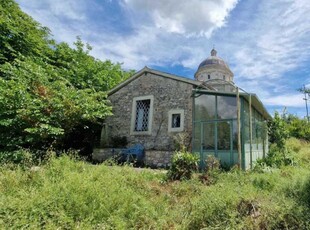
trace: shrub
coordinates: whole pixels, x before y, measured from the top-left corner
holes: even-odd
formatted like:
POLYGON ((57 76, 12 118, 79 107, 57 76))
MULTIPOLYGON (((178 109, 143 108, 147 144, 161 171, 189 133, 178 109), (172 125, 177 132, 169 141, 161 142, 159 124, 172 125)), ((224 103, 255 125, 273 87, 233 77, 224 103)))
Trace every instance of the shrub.
POLYGON ((304 139, 305 140, 310 141, 310 123, 306 120, 308 119, 301 119, 296 116, 290 114, 286 120, 290 136, 293 137, 300 139, 304 139))
POLYGON ((270 122, 269 127, 269 135, 270 141, 271 143, 275 143, 280 150, 284 150, 285 148, 285 142, 286 140, 289 136, 289 132, 287 128, 287 126, 285 122, 279 114, 280 113, 276 112, 275 113, 273 120, 270 122))
POLYGON ((170 168, 167 173, 167 179, 170 180, 183 180, 190 179, 192 176, 193 172, 197 170, 198 164, 198 156, 189 152, 184 151, 182 152, 180 151, 175 153, 172 159, 171 167, 170 168))
POLYGON ((178 134, 174 136, 175 149, 179 151, 188 151, 191 143, 191 136, 187 133, 178 133, 178 134))
POLYGON ((279 148, 278 145, 272 144, 270 147, 269 153, 266 158, 260 159, 256 161, 255 167, 255 171, 260 171, 260 169, 263 169, 267 167, 273 167, 278 168, 282 166, 294 165, 295 164, 295 160, 293 155, 289 148, 287 149, 288 148, 282 149, 284 148, 279 148))
POLYGON ((199 180, 203 183, 207 185, 212 185, 216 183, 218 181, 219 175, 221 171, 220 166, 221 168, 220 162, 217 158, 211 155, 208 155, 206 161, 205 159, 206 166, 206 170, 199 176, 199 180))
POLYGON ((205 160, 207 168, 207 171, 212 171, 221 169, 220 168, 220 161, 215 157, 211 155, 208 155, 206 160, 205 160))
POLYGON ((23 149, 19 149, 21 150, 12 151, 8 151, 0 152, 0 164, 15 164, 25 166, 30 166, 33 162, 33 155, 30 151, 23 149))

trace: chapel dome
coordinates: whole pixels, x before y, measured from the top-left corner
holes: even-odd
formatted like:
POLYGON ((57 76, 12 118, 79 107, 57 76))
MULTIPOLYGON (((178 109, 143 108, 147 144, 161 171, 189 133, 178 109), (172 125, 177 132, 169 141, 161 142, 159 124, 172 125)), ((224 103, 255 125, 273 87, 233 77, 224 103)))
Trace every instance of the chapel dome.
POLYGON ((195 74, 195 79, 204 83, 210 86, 216 90, 218 91, 233 92, 235 91, 235 88, 233 80, 234 75, 232 71, 230 69, 227 63, 221 58, 217 56, 217 51, 213 48, 211 51, 211 56, 202 61, 199 66, 195 74))
POLYGON ((195 79, 201 81, 205 81, 215 79, 222 79, 228 81, 233 81, 233 74, 228 65, 223 59, 217 56, 217 51, 213 48, 211 51, 211 56, 210 56, 201 62, 195 74, 195 79))
POLYGON ((198 71, 201 68, 206 67, 212 65, 218 65, 223 67, 224 68, 228 68, 226 69, 230 70, 229 67, 224 60, 217 56, 216 57, 217 51, 214 49, 212 49, 211 52, 211 56, 206 59, 200 63, 199 68, 198 66, 198 71))

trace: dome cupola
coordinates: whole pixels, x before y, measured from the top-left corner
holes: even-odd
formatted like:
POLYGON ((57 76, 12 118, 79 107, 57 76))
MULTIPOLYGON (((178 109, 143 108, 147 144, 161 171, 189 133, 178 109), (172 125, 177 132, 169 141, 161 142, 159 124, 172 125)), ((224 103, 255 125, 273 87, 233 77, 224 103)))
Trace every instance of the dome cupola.
MULTIPOLYGON (((195 78, 196 80, 204 82, 213 86, 221 85, 226 84, 230 85, 234 84, 233 82, 233 78, 234 76, 227 63, 221 58, 217 56, 217 51, 213 48, 211 51, 211 56, 210 56, 201 62, 195 74, 195 78)), ((228 90, 223 90, 226 91, 228 90)))

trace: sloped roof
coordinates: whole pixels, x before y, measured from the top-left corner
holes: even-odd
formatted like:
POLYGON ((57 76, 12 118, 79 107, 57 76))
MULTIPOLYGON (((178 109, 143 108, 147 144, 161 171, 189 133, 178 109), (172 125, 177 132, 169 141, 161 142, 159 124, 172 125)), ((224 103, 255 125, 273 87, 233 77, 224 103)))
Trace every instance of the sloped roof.
MULTIPOLYGON (((113 94, 130 83, 143 75, 149 73, 162 77, 175 80, 195 86, 194 92, 202 91, 214 94, 234 95, 234 96, 238 93, 234 92, 222 92, 216 91, 213 87, 208 85, 203 82, 171 74, 156 70, 148 68, 149 67, 144 67, 144 68, 137 72, 132 76, 115 87, 108 92, 108 96, 112 95, 113 94)), ((252 105, 266 118, 270 120, 272 118, 256 94, 250 93, 246 93, 240 92, 240 97, 241 97, 245 98, 248 102, 250 96, 252 100, 252 105)))
POLYGON ((132 76, 115 87, 108 92, 108 95, 112 95, 113 94, 130 83, 131 82, 143 75, 147 73, 151 73, 151 74, 178 81, 185 83, 190 84, 194 86, 199 87, 206 89, 213 89, 199 81, 171 74, 156 70, 148 68, 149 67, 144 67, 144 68, 137 72, 132 76))

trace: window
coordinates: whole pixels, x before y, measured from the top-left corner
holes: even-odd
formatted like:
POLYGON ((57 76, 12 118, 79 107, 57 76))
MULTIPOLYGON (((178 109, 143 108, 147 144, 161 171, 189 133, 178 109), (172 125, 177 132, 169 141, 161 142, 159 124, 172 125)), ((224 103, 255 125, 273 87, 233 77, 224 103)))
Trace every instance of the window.
POLYGON ((197 97, 195 99, 195 113, 194 115, 195 121, 205 121, 209 120, 216 119, 216 97, 213 95, 204 94, 197 97))
POLYGON ((177 113, 179 114, 172 114, 172 127, 170 128, 180 128, 181 124, 181 114, 177 113))
POLYGON ((146 99, 148 100, 140 100, 136 102, 136 114, 135 123, 135 127, 134 131, 148 131, 148 125, 150 105, 150 99, 146 99))
POLYGON ((237 118, 237 102, 236 97, 222 96, 217 96, 217 118, 220 119, 228 119, 237 118))
POLYGON ((231 127, 230 126, 230 122, 226 121, 222 121, 224 122, 217 122, 217 149, 220 150, 230 150, 230 144, 231 146, 230 139, 231 141, 230 132, 231 127))
POLYGON ((209 74, 208 77, 209 80, 211 78, 209 74))
POLYGON ((226 80, 226 78, 224 74, 223 76, 223 80, 226 80))
POLYGON ((142 97, 137 97, 133 99, 132 115, 131 124, 131 133, 134 134, 151 134, 151 129, 153 110, 153 96, 144 96, 142 97))
POLYGON ((178 109, 174 110, 170 110, 168 114, 169 117, 168 122, 168 131, 171 132, 180 132, 184 130, 184 110, 178 109))

